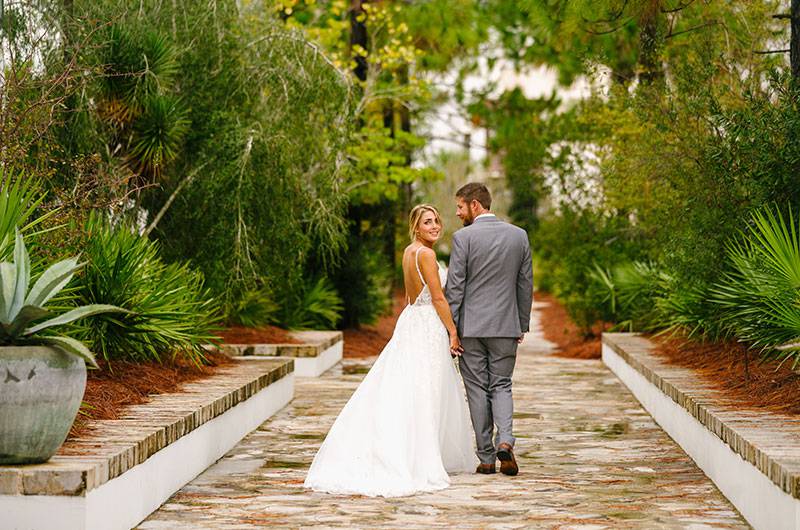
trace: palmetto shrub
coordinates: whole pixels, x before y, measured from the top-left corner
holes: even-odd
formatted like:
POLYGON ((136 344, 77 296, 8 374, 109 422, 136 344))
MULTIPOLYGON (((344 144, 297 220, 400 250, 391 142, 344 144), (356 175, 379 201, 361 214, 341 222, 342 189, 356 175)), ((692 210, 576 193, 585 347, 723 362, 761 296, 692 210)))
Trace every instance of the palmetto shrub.
POLYGON ((19 229, 23 234, 36 227, 46 219, 48 214, 34 216, 44 197, 36 182, 24 176, 18 176, 15 180, 8 174, 4 175, 2 167, 0 169, 0 258, 6 257, 10 255, 15 243, 15 230, 19 229))
POLYGON ((752 214, 752 223, 741 237, 732 241, 728 247, 730 268, 712 288, 712 301, 721 308, 720 322, 724 329, 741 341, 745 342, 762 351, 765 357, 790 362, 794 368, 800 361, 800 235, 791 209, 785 218, 777 209, 765 209, 752 214))
POLYGON ((590 296, 595 302, 606 306, 609 312, 617 322, 617 327, 632 330, 652 330, 660 320, 656 300, 664 295, 664 289, 670 278, 652 262, 633 261, 620 263, 611 268, 603 268, 595 264, 589 275, 593 282, 589 290, 590 296))
POLYGON ((247 327, 257 327, 262 325, 278 323, 278 314, 280 307, 276 301, 273 291, 268 287, 263 287, 247 291, 235 298, 235 303, 229 304, 226 308, 226 319, 229 323, 241 325, 247 327))
POLYGON ((126 309, 131 313, 98 316, 82 332, 95 351, 107 360, 159 360, 181 354, 198 362, 203 360, 203 346, 215 340, 214 332, 215 324, 219 317, 216 303, 204 287, 202 275, 185 264, 165 263, 159 256, 159 244, 140 235, 128 224, 123 222, 113 225, 98 214, 92 214, 85 226, 85 258, 88 262, 76 294, 80 304, 107 303, 126 309))
POLYGON ((690 336, 715 336, 719 334, 718 309, 708 300, 708 289, 696 286, 682 284, 660 266, 652 262, 633 261, 619 264, 609 269, 602 268, 596 264, 590 274, 595 283, 591 293, 602 293, 602 300, 595 294, 596 303, 606 305, 618 327, 634 331, 680 331, 690 336))
POLYGON ((321 277, 307 286, 297 299, 286 302, 280 323, 291 329, 331 329, 335 328, 341 317, 343 309, 343 301, 329 280, 325 277, 321 277))

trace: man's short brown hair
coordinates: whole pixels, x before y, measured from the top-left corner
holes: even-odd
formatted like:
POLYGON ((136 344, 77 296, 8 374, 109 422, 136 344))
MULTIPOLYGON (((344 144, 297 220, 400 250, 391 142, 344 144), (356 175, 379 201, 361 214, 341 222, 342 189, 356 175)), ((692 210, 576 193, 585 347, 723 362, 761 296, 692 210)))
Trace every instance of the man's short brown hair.
POLYGON ((468 204, 475 200, 477 200, 486 210, 490 209, 492 200, 491 195, 487 187, 481 183, 467 183, 456 191, 456 197, 463 199, 468 204))

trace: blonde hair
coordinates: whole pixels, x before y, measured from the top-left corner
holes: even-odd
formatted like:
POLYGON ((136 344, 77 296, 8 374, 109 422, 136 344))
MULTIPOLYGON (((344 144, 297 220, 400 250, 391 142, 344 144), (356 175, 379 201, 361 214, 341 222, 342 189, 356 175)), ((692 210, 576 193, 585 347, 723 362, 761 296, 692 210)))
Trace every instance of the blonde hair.
POLYGON ((411 209, 409 216, 409 235, 412 242, 416 239, 416 233, 422 217, 425 212, 430 212, 434 214, 436 220, 440 226, 443 226, 439 212, 434 206, 427 204, 420 204, 411 209))

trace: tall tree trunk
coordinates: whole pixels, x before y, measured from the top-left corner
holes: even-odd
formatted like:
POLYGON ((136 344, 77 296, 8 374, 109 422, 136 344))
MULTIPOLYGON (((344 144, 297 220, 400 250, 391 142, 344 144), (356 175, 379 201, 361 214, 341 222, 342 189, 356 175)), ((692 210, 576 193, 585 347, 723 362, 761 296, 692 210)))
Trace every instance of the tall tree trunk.
POLYGON ((640 71, 639 80, 644 86, 649 86, 663 79, 664 75, 661 59, 661 53, 664 36, 662 32, 661 0, 649 0, 648 4, 641 15, 639 22, 640 26, 639 43, 639 67, 640 71))
MULTIPOLYGON (((409 109, 407 105, 401 105, 399 110, 400 128, 404 133, 411 133, 411 118, 409 109)), ((403 186, 403 211, 408 212, 411 208, 411 204, 413 191, 411 183, 405 183, 403 186)), ((409 82, 408 67, 406 66, 400 70, 400 79, 401 83, 406 84, 409 82)), ((410 166, 412 161, 410 152, 405 153, 405 162, 407 166, 410 166)))
MULTIPOLYGON (((351 27, 350 40, 351 51, 356 44, 366 50, 368 49, 368 36, 365 22, 363 18, 365 14, 361 0, 352 0, 350 12, 350 25, 351 27)), ((364 81, 367 79, 368 65, 366 57, 359 55, 354 55, 355 64, 354 73, 359 80, 364 81)))
MULTIPOLYGON (((385 208, 384 215, 386 225, 384 235, 383 250, 392 271, 396 268, 395 244, 395 238, 397 226, 397 202, 387 199, 384 206, 385 208)), ((395 117, 395 108, 394 101, 390 99, 384 102, 382 111, 383 113, 383 127, 389 130, 389 134, 391 138, 395 138, 396 134, 395 117)), ((394 275, 390 280, 394 286, 394 275)))
POLYGON ((800 0, 791 0, 790 23, 791 30, 790 51, 790 60, 792 77, 796 82, 800 82, 800 0))

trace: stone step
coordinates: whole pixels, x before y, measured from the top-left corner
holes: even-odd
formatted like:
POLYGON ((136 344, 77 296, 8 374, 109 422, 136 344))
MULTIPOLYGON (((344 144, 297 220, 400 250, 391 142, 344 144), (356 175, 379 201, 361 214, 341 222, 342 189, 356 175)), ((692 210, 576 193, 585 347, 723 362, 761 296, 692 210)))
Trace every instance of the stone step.
POLYGON ((299 343, 267 344, 252 343, 248 344, 223 344, 219 350, 229 356, 258 357, 271 357, 292 358, 295 362, 295 374, 300 377, 317 377, 341 361, 343 356, 344 339, 342 331, 292 331, 289 336, 299 343))

